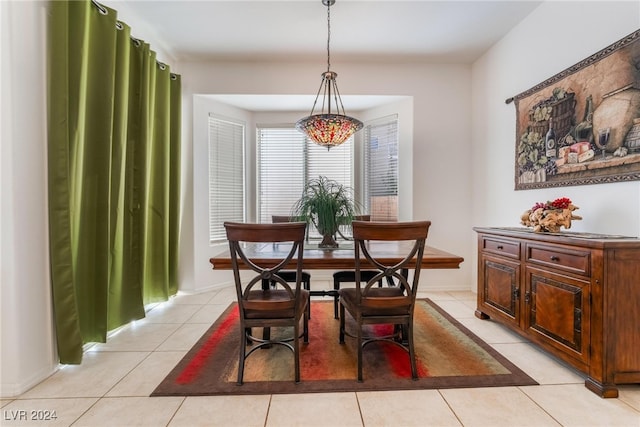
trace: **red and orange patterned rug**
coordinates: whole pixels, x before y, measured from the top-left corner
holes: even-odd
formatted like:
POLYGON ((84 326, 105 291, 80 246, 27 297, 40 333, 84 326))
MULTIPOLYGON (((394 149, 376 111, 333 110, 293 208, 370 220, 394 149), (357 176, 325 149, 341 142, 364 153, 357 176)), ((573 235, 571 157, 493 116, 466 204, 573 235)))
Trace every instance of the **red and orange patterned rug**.
MULTIPOLYGON (((354 339, 346 337, 346 344, 338 344, 339 321, 333 318, 333 304, 329 301, 313 301, 310 324, 309 344, 300 343, 301 383, 295 384, 293 380, 293 353, 281 345, 255 352, 246 360, 243 386, 236 385, 238 360, 239 328, 237 304, 233 302, 228 308, 154 391, 151 396, 188 395, 256 394, 422 389, 530 385, 537 385, 535 381, 450 316, 429 299, 417 300, 415 315, 414 336, 420 380, 411 381, 408 354, 397 346, 389 343, 371 343, 364 350, 364 382, 357 383, 357 351, 354 339)), ((390 331, 383 326, 369 330, 369 334, 385 334, 390 331)), ((291 332, 276 330, 271 334, 291 332)))

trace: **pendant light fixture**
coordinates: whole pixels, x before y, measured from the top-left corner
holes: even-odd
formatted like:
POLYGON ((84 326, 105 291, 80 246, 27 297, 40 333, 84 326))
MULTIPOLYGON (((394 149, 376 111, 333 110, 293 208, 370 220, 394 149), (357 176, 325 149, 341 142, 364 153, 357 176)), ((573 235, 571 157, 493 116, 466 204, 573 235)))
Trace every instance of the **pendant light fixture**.
POLYGON ((341 144, 363 127, 363 123, 359 120, 346 115, 338 89, 336 79, 338 74, 330 70, 330 7, 335 4, 335 0, 322 0, 323 5, 327 6, 327 71, 322 73, 322 81, 314 102, 310 115, 296 122, 296 128, 305 134, 316 144, 330 148, 341 144), (319 114, 313 114, 322 91, 322 107, 319 114), (336 107, 332 110, 332 102, 336 107))

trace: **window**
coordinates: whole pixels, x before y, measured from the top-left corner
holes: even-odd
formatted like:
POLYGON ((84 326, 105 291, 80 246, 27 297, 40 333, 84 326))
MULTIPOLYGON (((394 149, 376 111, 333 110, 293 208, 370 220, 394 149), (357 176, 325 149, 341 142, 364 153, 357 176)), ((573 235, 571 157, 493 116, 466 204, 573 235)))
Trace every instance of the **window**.
POLYGON ((243 222, 245 217, 244 164, 244 153, 245 125, 239 122, 210 115, 209 120, 209 240, 211 244, 226 240, 226 233, 223 223, 227 221, 243 222))
POLYGON ((304 136, 292 128, 258 128, 257 148, 258 152, 258 181, 257 185, 258 203, 258 217, 260 223, 271 223, 271 215, 289 215, 291 208, 302 192, 304 185, 303 177, 305 173, 305 149, 304 136))
POLYGON ((364 130, 363 159, 364 178, 363 182, 365 211, 371 214, 371 221, 398 221, 398 125, 397 114, 379 119, 366 125, 364 130))
POLYGON ((353 137, 341 145, 328 150, 312 142, 292 126, 280 126, 278 127, 259 127, 257 137, 258 181, 257 185, 258 203, 258 221, 265 223, 271 222, 271 215, 287 215, 291 213, 292 207, 301 195, 307 180, 322 175, 347 185, 353 188, 353 158, 352 153, 353 137))

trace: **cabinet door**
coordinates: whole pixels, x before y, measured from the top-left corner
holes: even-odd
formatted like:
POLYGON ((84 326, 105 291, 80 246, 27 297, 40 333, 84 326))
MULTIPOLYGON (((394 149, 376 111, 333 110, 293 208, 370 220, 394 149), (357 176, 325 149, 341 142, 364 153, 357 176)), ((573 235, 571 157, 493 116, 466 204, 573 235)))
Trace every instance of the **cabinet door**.
POLYGON ((589 282, 569 277, 549 271, 526 266, 526 288, 524 300, 528 314, 524 320, 526 332, 531 336, 532 340, 551 347, 561 352, 559 356, 572 362, 577 362, 579 368, 584 368, 588 362, 588 354, 590 331, 590 323, 589 282))
POLYGON ((481 257, 479 296, 482 305, 481 309, 491 316, 497 316, 510 323, 519 324, 520 314, 520 303, 519 299, 520 291, 520 263, 484 254, 481 257))

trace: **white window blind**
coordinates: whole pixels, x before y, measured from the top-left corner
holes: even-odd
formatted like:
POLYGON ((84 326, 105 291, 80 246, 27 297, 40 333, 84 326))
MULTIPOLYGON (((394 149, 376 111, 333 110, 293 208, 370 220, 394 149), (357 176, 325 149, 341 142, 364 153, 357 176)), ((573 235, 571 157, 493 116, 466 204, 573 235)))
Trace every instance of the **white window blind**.
POLYGON ((352 187, 353 179, 353 158, 352 153, 353 141, 352 137, 341 145, 328 150, 313 143, 291 125, 276 127, 259 127, 257 140, 258 160, 258 218, 260 222, 266 223, 271 222, 272 215, 289 215, 295 202, 300 198, 305 185, 308 180, 322 175, 352 187))
POLYGON ((244 193, 244 153, 245 125, 242 123, 210 115, 209 120, 209 242, 213 243, 226 240, 226 234, 223 223, 229 221, 243 222, 245 218, 244 193))
POLYGON ((293 204, 300 196, 304 187, 305 153, 305 137, 293 128, 280 128, 258 128, 258 142, 257 146, 258 152, 258 214, 259 222, 270 223, 272 215, 290 215, 293 204))
POLYGON ((306 140, 307 148, 308 152, 307 161, 308 166, 306 180, 318 178, 321 175, 353 188, 353 136, 341 145, 334 147, 329 150, 325 147, 320 146, 314 143, 309 139, 306 140))
POLYGON ((365 209, 371 216, 371 221, 398 221, 398 124, 397 115, 392 115, 375 121, 365 126, 364 133, 363 155, 364 175, 364 199, 365 209))

